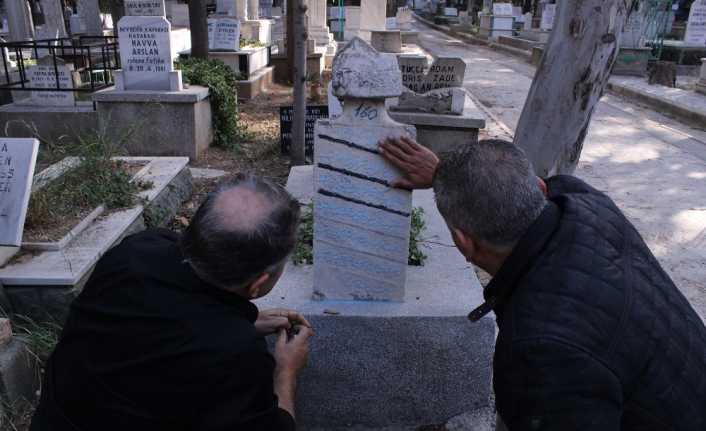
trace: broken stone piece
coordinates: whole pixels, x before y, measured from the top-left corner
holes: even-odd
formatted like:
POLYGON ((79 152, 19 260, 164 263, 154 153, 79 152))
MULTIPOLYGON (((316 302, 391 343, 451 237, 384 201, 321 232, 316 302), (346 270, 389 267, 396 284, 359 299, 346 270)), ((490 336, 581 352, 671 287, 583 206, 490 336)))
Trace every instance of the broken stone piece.
POLYGON ((422 95, 406 89, 399 98, 399 104, 390 108, 393 111, 408 112, 416 112, 449 115, 462 115, 464 110, 465 103, 467 95, 463 88, 441 88, 443 89, 432 90, 422 95))
POLYGON ((396 55, 380 53, 362 39, 356 37, 343 49, 339 51, 334 60, 332 85, 334 95, 340 98, 379 99, 399 96, 402 92, 402 82, 396 55))

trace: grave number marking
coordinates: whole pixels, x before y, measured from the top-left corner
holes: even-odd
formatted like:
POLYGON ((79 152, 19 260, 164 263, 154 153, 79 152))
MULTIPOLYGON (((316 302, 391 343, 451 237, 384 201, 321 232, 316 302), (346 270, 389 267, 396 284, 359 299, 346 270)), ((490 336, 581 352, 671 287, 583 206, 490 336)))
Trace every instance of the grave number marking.
POLYGON ((355 115, 357 118, 366 119, 370 121, 374 120, 378 117, 378 113, 377 109, 363 102, 358 107, 355 111, 355 115))

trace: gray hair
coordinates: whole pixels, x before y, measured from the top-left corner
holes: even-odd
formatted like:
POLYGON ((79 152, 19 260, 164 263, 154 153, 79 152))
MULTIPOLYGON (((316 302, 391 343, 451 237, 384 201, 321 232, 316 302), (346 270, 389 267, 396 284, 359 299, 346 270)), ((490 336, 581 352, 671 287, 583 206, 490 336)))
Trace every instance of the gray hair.
POLYGON ((245 285, 264 272, 270 273, 280 266, 293 249, 296 242, 300 212, 299 203, 289 195, 284 188, 270 181, 241 174, 233 181, 223 185, 215 192, 209 195, 194 216, 191 223, 182 236, 181 245, 183 254, 200 277, 209 283, 228 290, 235 290, 245 285), (243 188, 254 192, 268 202, 267 211, 255 220, 249 220, 236 214, 227 219, 216 210, 215 204, 220 194, 235 188, 243 188))
POLYGON ((539 186, 530 162, 520 148, 507 141, 494 139, 482 140, 476 144, 465 146, 459 150, 443 154, 433 182, 438 209, 450 225, 472 235, 492 246, 503 249, 512 248, 517 243, 540 214, 546 205, 546 199, 539 186))

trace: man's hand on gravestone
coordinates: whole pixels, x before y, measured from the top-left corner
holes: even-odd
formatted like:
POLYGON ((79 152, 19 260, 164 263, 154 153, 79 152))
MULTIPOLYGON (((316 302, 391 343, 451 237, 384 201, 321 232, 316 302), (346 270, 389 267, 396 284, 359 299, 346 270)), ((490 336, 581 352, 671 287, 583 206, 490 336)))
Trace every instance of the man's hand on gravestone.
POLYGON ((384 158, 403 172, 403 177, 392 183, 393 187, 406 189, 410 190, 431 188, 435 172, 439 163, 438 157, 430 150, 420 145, 411 139, 403 136, 398 139, 394 138, 389 138, 379 143, 380 152, 384 158))
POLYGON ((288 330, 295 326, 301 326, 310 327, 309 323, 302 315, 295 311, 283 309, 272 309, 259 312, 255 325, 258 334, 265 336, 276 333, 281 330, 288 330))

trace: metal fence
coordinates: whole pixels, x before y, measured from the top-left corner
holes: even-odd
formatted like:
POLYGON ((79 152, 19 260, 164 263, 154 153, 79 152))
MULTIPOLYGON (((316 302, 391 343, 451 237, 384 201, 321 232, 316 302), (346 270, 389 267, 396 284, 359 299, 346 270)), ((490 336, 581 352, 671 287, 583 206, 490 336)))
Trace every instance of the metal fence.
POLYGON ((117 39, 112 36, 83 36, 78 38, 67 38, 49 39, 19 42, 0 42, 0 54, 2 58, 0 64, 0 72, 5 76, 0 85, 0 90, 23 91, 41 91, 82 92, 91 93, 114 85, 112 71, 120 69, 120 63, 117 39), (42 88, 33 87, 28 77, 28 70, 40 60, 48 58, 49 65, 54 67, 56 87, 42 88), (60 83, 59 66, 64 64, 73 66, 73 72, 78 73, 80 77, 80 84, 71 88, 63 88, 60 83), (14 57, 17 64, 13 68, 10 57, 14 57))

